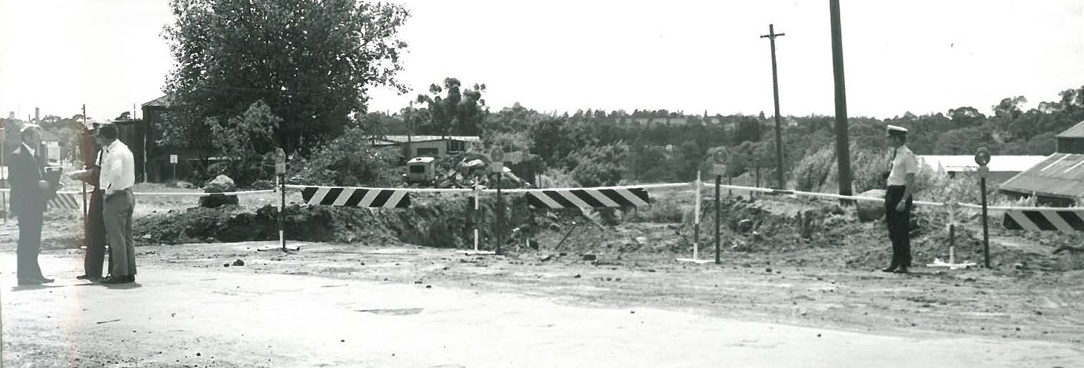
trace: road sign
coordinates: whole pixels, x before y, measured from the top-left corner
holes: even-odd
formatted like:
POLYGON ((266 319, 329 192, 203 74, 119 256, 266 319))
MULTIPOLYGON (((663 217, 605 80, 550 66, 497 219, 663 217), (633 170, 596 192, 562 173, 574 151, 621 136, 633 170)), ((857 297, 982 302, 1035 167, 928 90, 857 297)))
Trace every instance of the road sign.
POLYGON ((727 158, 728 160, 728 155, 725 149, 721 148, 717 150, 716 150, 714 154, 713 155, 713 159, 716 165, 717 164, 722 165, 726 164, 727 158))
POLYGON ((726 165, 724 164, 717 164, 713 165, 713 173, 718 176, 725 176, 726 174, 726 165))
POLYGON ((497 173, 502 173, 504 170, 504 163, 500 161, 495 161, 494 163, 493 161, 491 168, 492 172, 497 173))
POLYGON ((490 152, 490 158, 494 161, 503 161, 504 157, 504 151, 499 147, 494 147, 490 152))
POLYGON ((982 166, 986 166, 990 161, 990 154, 987 148, 983 147, 978 149, 978 151, 975 156, 975 161, 978 165, 982 166))
POLYGON ((178 155, 172 154, 171 154, 169 158, 171 164, 177 164, 178 162, 178 155))
POLYGON ((980 168, 978 170, 980 177, 984 178, 988 177, 989 173, 990 170, 988 166, 980 166, 980 168))

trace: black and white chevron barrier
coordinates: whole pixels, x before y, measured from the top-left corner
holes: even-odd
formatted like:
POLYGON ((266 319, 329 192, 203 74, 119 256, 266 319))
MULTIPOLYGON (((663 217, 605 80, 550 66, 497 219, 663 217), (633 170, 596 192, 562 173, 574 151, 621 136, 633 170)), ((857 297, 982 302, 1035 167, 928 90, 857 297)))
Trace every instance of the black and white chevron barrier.
POLYGON ((529 204, 536 208, 552 209, 573 208, 608 208, 635 207, 649 204, 649 194, 644 188, 585 188, 579 189, 531 190, 526 192, 529 204))
POLYGON ((1065 232, 1080 231, 1084 231, 1084 209, 1080 210, 1038 210, 1012 209, 1005 212, 1003 219, 1003 224, 1006 229, 1013 230, 1046 231, 1060 231, 1065 232))
POLYGON ((57 192, 56 197, 48 201, 48 209, 64 209, 75 210, 82 209, 82 201, 81 196, 78 196, 79 192, 57 192))
POLYGON ((409 191, 390 189, 335 187, 305 187, 301 190, 303 198, 307 204, 314 205, 346 206, 353 207, 394 208, 406 208, 411 205, 409 191))

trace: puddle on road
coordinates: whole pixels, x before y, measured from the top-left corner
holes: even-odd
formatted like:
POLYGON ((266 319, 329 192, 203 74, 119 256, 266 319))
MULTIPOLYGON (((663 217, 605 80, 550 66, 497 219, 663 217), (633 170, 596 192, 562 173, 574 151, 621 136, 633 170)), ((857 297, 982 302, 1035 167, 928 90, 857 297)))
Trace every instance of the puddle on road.
POLYGON ((356 310, 357 312, 377 314, 378 315, 391 315, 398 316, 413 315, 420 314, 423 310, 423 308, 400 308, 396 309, 366 309, 356 310))

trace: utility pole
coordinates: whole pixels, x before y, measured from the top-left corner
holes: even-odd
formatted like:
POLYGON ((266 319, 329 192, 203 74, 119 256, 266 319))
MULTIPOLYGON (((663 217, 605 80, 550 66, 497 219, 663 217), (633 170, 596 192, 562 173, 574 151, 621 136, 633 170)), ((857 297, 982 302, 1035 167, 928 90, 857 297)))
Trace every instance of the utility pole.
POLYGON ((773 82, 774 104, 775 114, 774 118, 775 124, 776 150, 777 158, 777 171, 776 175, 777 181, 777 189, 784 189, 783 172, 783 154, 780 117, 778 81, 777 74, 777 67, 775 45, 775 38, 786 35, 783 33, 776 34, 774 31, 774 24, 769 24, 769 34, 759 36, 762 38, 770 38, 773 82))
MULTIPOLYGON (((843 56, 841 36, 841 28, 839 4, 839 0, 829 0, 830 6, 831 27, 835 101, 835 112, 836 152, 839 175, 839 194, 848 196, 852 195, 852 173, 850 164, 845 85, 843 56)), ((842 203, 850 203, 853 201, 843 200, 842 203)))

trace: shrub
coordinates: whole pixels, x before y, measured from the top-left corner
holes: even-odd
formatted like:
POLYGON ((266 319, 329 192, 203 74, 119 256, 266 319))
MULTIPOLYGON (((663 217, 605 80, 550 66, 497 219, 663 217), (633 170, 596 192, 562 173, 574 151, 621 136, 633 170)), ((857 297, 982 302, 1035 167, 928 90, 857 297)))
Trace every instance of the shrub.
POLYGON ((309 158, 297 160, 289 165, 291 169, 290 182, 309 185, 396 187, 402 184, 402 169, 397 166, 401 161, 401 150, 394 148, 375 148, 371 146, 368 135, 358 128, 350 128, 339 137, 319 148, 309 158))
POLYGON ((578 149, 569 154, 567 160, 571 162, 573 168, 570 174, 575 181, 585 187, 612 186, 620 182, 625 170, 620 163, 624 162, 629 153, 628 145, 622 142, 601 146, 587 146, 578 149))

